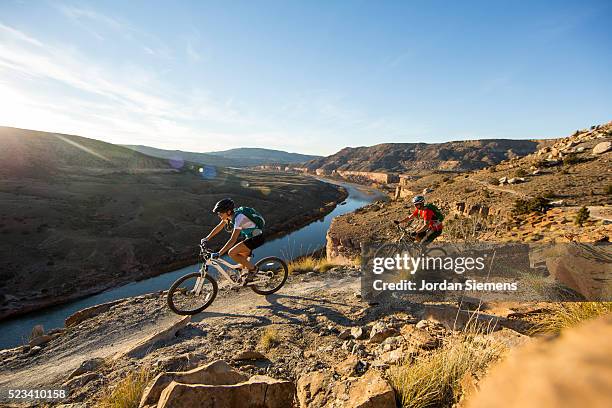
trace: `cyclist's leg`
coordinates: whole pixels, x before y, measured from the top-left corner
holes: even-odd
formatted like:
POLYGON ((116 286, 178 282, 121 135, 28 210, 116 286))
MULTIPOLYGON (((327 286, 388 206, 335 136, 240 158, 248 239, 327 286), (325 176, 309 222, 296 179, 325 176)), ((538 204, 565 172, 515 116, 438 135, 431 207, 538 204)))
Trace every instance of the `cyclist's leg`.
POLYGON ((414 238, 415 242, 417 242, 421 243, 424 238, 425 237, 426 237, 428 231, 426 230, 427 231, 422 231, 414 234, 414 238))
POLYGON ((228 254, 232 259, 250 270, 254 270, 255 266, 247 259, 250 256, 251 250, 245 243, 245 241, 242 241, 233 246, 228 252, 228 254))
POLYGON ((256 267, 247 259, 251 254, 252 250, 262 245, 265 241, 264 235, 260 233, 260 235, 253 237, 247 239, 235 245, 230 249, 228 253, 231 258, 240 263, 243 267, 247 267, 249 271, 253 271, 256 267))
POLYGON ((440 230, 428 230, 420 241, 421 244, 425 245, 434 241, 437 237, 441 235, 442 231, 440 230))

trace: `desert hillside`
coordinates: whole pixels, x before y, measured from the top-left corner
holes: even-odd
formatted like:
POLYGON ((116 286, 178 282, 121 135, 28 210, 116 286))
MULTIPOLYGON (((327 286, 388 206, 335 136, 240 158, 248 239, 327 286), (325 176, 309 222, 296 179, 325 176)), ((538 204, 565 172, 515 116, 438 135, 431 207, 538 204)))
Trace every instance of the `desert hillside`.
POLYGON ((335 259, 349 259, 359 253, 361 243, 387 240, 397 235, 391 220, 403 218, 413 210, 410 200, 415 194, 423 194, 429 202, 434 202, 445 214, 445 231, 439 241, 475 240, 529 242, 609 242, 612 237, 612 122, 578 131, 567 137, 549 141, 547 145, 525 156, 504 160, 496 165, 479 170, 452 173, 435 171, 420 176, 412 174, 399 178, 399 182, 391 185, 395 189, 394 200, 388 203, 374 203, 354 213, 335 218, 328 232, 328 257, 335 259), (575 218, 582 207, 586 207, 587 217, 579 224, 575 218))
POLYGON ((394 173, 437 170, 470 170, 483 168, 498 163, 503 160, 528 154, 536 151, 541 142, 529 140, 518 140, 493 139, 487 140, 460 141, 430 144, 424 143, 387 143, 367 147, 345 148, 330 156, 312 160, 304 165, 310 172, 318 169, 327 173, 335 171, 396 172, 394 173))
POLYGON ((30 177, 40 179, 52 176, 58 173, 85 172, 93 173, 114 170, 135 172, 154 169, 159 170, 173 170, 168 161, 146 155, 115 145, 88 138, 78 136, 52 133, 5 127, 0 127, 0 141, 2 145, 0 152, 0 174, 9 177, 30 177))
POLYGON ((61 302, 123 283, 158 274, 191 263, 195 258, 195 247, 201 238, 218 220, 209 212, 217 200, 230 196, 238 203, 255 207, 266 217, 269 234, 284 233, 321 216, 332 209, 345 193, 315 179, 292 174, 280 175, 263 172, 207 167, 201 170, 199 166, 185 161, 181 167, 166 160, 152 157, 118 146, 87 138, 8 128, 1 128, 0 133, 0 153, 2 182, 0 186, 0 231, 2 256, 0 260, 0 317, 61 302))

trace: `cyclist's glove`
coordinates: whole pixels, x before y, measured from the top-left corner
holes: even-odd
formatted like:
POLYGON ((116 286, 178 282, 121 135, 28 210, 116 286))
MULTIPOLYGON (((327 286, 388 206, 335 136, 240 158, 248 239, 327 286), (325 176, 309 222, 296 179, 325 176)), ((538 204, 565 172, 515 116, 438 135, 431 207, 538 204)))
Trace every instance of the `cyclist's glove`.
POLYGON ((206 247, 208 243, 208 240, 206 238, 202 238, 200 242, 200 245, 204 247, 206 247))
POLYGON ((211 259, 218 259, 220 255, 219 254, 218 252, 215 252, 210 254, 211 259))

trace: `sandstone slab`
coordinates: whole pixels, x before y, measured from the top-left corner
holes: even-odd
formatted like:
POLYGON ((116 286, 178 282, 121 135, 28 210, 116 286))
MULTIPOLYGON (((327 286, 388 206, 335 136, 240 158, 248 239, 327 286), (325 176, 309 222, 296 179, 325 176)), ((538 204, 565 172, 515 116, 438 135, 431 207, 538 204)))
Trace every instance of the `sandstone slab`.
POLYGON ((213 362, 186 372, 171 372, 159 374, 144 391, 140 404, 141 407, 152 405, 157 403, 163 390, 169 386, 172 382, 179 382, 185 384, 231 385, 248 380, 246 376, 236 371, 224 361, 218 360, 213 362))
POLYGON ((292 383, 286 380, 279 380, 264 376, 252 376, 248 381, 236 384, 224 385, 196 384, 185 384, 174 381, 162 392, 157 408, 284 408, 292 406, 295 393, 295 389, 292 383))

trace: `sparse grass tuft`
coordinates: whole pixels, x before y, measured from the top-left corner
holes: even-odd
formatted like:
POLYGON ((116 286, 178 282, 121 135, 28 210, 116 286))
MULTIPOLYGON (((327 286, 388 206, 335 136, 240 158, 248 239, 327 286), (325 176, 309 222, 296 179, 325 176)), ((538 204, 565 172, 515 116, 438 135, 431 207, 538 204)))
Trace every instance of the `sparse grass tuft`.
POLYGON ((305 256, 292 261, 288 265, 290 274, 296 274, 314 271, 317 272, 326 272, 337 265, 333 263, 328 261, 324 258, 318 258, 311 256, 305 256))
POLYGON ((548 313, 542 314, 541 318, 535 323, 535 327, 530 332, 530 334, 538 334, 542 333, 555 334, 566 328, 574 326, 586 320, 592 319, 605 314, 612 313, 612 302, 569 302, 560 305, 554 308, 548 313))
POLYGON ((500 221, 494 217, 486 217, 479 215, 466 216, 456 216, 445 220, 445 227, 444 236, 447 241, 473 242, 479 240, 481 236, 489 233, 494 235, 500 227, 500 221))
POLYGON ((462 377, 467 373, 475 373, 484 370, 488 365, 501 357, 505 350, 504 346, 480 334, 470 333, 463 333, 457 338, 452 340, 440 349, 422 357, 413 362, 407 362, 389 370, 390 381, 397 394, 401 407, 424 408, 443 406, 452 406, 458 401, 462 391, 460 384, 462 377))
POLYGON ((138 408, 142 394, 152 377, 152 370, 148 367, 144 367, 139 370, 131 372, 124 378, 111 390, 106 393, 98 403, 98 406, 102 408, 138 408))
POLYGON ((281 343, 280 342, 281 340, 278 330, 274 327, 267 327, 263 332, 260 339, 259 343, 259 347, 267 351, 281 343))

